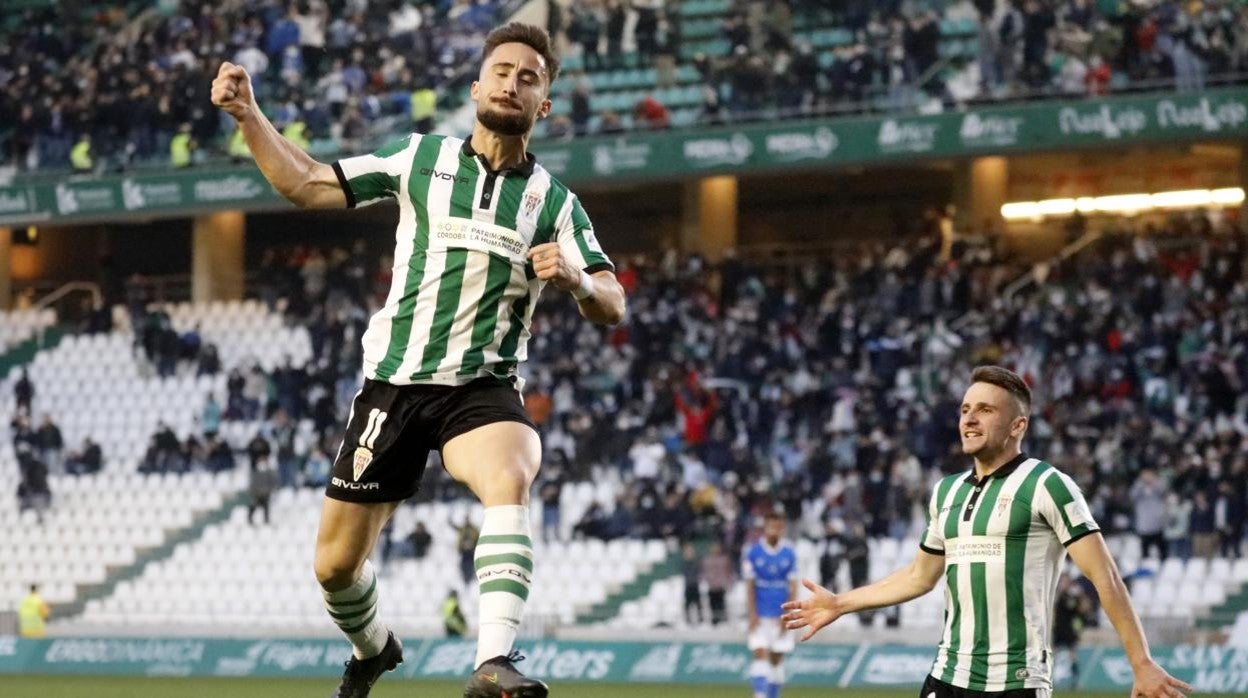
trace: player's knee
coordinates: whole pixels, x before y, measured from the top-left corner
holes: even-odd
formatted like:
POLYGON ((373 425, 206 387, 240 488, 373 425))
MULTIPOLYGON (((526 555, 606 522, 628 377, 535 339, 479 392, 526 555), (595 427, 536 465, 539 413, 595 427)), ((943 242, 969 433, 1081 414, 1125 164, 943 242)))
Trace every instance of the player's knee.
POLYGON ((524 504, 528 502, 529 492, 534 479, 534 473, 520 463, 508 463, 491 472, 484 478, 486 485, 486 492, 482 498, 487 506, 494 504, 524 504))
POLYGON ((318 549, 313 565, 315 574, 318 582, 322 588, 328 591, 339 591, 352 585, 360 575, 361 562, 318 549))

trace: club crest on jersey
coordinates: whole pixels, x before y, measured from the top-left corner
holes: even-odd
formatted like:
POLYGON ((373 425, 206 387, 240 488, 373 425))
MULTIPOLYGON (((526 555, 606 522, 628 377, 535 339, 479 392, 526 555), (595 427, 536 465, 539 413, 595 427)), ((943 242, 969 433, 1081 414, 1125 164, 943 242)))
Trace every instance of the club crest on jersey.
POLYGON ((1005 496, 997 499, 994 513, 998 516, 1003 516, 1007 514, 1013 499, 1005 496))
POLYGON ((369 448, 362 446, 355 449, 353 459, 353 479, 358 482, 360 477, 369 466, 373 459, 373 453, 369 448))
POLYGON ((535 212, 541 203, 543 198, 541 194, 537 192, 530 191, 525 193, 523 203, 525 216, 530 218, 534 216, 535 212))

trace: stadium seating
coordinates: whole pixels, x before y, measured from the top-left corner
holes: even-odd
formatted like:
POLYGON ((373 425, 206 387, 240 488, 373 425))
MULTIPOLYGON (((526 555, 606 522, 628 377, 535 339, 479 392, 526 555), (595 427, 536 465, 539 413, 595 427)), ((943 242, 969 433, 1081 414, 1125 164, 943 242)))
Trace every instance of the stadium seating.
POLYGON ((32 310, 0 311, 0 355, 35 336, 37 332, 53 325, 56 321, 55 311, 49 309, 36 311, 32 310))
MULTIPOLYGON (((0 497, 0 526, 15 534, 0 541, 0 598, 13 598, 32 581, 47 585, 45 597, 54 604, 75 600, 79 585, 103 583, 108 566, 132 564, 143 551, 162 545, 173 531, 190 527, 196 515, 215 509, 246 486, 246 472, 144 475, 136 471, 157 425, 163 421, 182 439, 203 432, 197 420, 208 393, 224 396, 226 375, 194 376, 192 365, 165 379, 155 375, 126 330, 109 334, 67 336, 53 349, 39 352, 28 368, 35 389, 34 415, 49 414, 59 424, 67 449, 77 448, 88 435, 101 445, 105 463, 101 473, 81 477, 51 476, 52 505, 40 524, 34 510, 20 512, 13 496, 0 497)), ((306 329, 286 327, 258 301, 166 306, 175 328, 184 331, 198 326, 205 342, 219 344, 224 369, 257 363, 269 369, 289 359, 297 365, 305 364, 312 352, 306 329)), ((7 399, 0 403, 0 475, 10 482, 18 482, 11 430, 13 404, 7 399)), ((234 449, 242 449, 261 427, 259 421, 223 423, 221 435, 234 449)), ((25 321, 26 328, 51 321, 45 312, 25 321)), ((0 386, 5 395, 11 395, 16 376, 11 374, 0 386)), ((125 328, 128 318, 117 309, 118 325, 125 328)))
MULTIPOLYGON (((313 544, 322 495, 318 489, 283 489, 273 500, 271 525, 249 524, 245 507, 236 507, 228 521, 209 527, 198 540, 179 546, 168 559, 149 565, 137 580, 121 584, 111 597, 89 603, 81 622, 115 627, 194 626, 211 633, 227 633, 240 629, 293 634, 331 632, 312 572, 313 544)), ((448 590, 457 589, 466 601, 476 596, 475 584, 464 585, 460 577, 454 523, 480 519, 480 505, 463 500, 435 502, 403 507, 396 513, 395 530, 405 536, 417 520, 425 522, 434 541, 425 559, 402 558, 383 563, 374 555, 384 587, 380 606, 397 631, 414 634, 438 634, 442 626, 438 609, 448 590)), ((631 540, 551 542, 534 542, 540 580, 529 599, 527 623, 538 626, 571 623, 578 614, 668 556, 664 543, 631 540)), ((472 621, 476 604, 465 602, 465 610, 472 621)))

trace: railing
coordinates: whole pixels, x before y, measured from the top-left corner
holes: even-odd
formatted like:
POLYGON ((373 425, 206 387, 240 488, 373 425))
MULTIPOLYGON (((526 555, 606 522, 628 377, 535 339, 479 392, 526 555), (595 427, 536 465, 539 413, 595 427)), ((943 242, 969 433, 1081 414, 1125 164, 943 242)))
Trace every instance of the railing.
MULTIPOLYGON (((1007 285, 999 294, 1000 300, 1008 302, 1016 294, 1033 283, 1041 282, 1053 269, 1071 258, 1093 243, 1101 239, 1103 233, 1099 231, 1089 231, 1075 241, 1069 244, 1060 251, 1054 259, 1048 261, 1036 263, 1032 268, 1007 285)), ((949 329, 955 332, 960 332, 978 314, 978 310, 971 310, 949 323, 949 329)))

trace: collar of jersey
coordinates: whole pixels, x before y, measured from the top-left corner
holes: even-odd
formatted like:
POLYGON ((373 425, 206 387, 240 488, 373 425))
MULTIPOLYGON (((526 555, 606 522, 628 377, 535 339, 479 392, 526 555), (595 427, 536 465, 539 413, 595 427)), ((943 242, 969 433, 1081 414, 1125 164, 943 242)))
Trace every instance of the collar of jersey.
MULTIPOLYGON (((1019 455, 1004 464, 985 477, 985 481, 990 478, 998 477, 1003 478, 1008 476, 1029 458, 1025 453, 1020 453, 1019 455)), ((976 484, 980 481, 976 478, 974 466, 964 481, 970 484, 976 484)))
POLYGON ((492 174, 515 173, 519 175, 527 177, 532 175, 536 163, 536 159, 533 154, 526 151, 524 162, 514 167, 496 171, 491 169, 487 161, 476 152, 471 143, 471 136, 463 140, 463 145, 460 152, 465 156, 475 159, 482 165, 487 172, 492 174))
POLYGON ((769 546, 765 538, 760 538, 759 543, 760 547, 769 554, 774 554, 782 550, 785 546, 785 541, 782 537, 774 548, 769 546))

